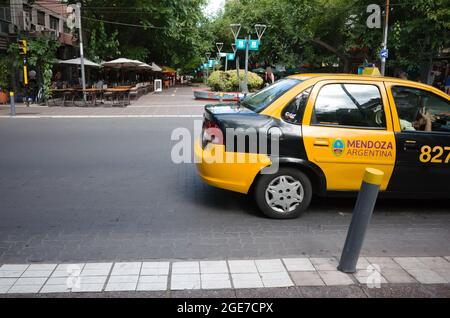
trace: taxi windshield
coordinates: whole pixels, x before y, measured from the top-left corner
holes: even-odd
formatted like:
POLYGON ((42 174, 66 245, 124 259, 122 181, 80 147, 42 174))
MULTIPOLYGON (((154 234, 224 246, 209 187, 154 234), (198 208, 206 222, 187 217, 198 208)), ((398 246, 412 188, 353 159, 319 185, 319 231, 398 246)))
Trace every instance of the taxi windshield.
POLYGON ((248 96, 241 101, 241 105, 257 113, 261 112, 265 109, 274 101, 286 92, 296 85, 302 82, 301 80, 289 78, 280 80, 254 94, 248 96))

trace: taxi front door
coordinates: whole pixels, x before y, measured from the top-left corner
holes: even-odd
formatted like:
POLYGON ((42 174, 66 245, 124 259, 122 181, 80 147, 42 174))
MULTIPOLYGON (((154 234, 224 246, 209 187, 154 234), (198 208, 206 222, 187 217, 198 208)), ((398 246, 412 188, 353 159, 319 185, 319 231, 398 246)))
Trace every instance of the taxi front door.
POLYGON ((382 191, 386 189, 393 170, 396 157, 395 150, 395 140, 390 110, 388 106, 386 90, 382 82, 369 83, 360 81, 334 81, 319 82, 314 87, 303 118, 302 128, 303 138, 308 159, 320 167, 325 174, 328 191, 355 191, 360 188, 365 169, 369 167, 378 169, 384 172, 385 176, 381 186, 382 191))

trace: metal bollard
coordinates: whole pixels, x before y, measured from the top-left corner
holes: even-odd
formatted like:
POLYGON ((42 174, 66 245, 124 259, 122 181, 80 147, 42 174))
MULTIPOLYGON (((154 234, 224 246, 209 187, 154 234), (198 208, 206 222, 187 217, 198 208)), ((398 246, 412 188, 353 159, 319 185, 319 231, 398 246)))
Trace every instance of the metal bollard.
POLYGON ((359 192, 356 204, 353 211, 352 220, 348 231, 347 236, 340 260, 337 270, 347 273, 356 273, 356 267, 365 236, 374 208, 384 174, 382 171, 371 168, 366 168, 361 188, 359 192))
POLYGON ((10 114, 11 116, 15 116, 16 114, 15 103, 14 96, 14 92, 11 91, 9 95, 10 95, 10 104, 11 110, 10 114))

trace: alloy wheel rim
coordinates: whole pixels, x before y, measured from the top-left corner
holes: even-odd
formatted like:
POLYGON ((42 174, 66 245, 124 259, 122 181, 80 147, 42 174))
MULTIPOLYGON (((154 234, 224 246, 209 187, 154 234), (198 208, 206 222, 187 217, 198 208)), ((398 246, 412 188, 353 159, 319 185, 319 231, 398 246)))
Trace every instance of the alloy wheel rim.
POLYGON ((265 196, 266 202, 270 208, 277 212, 282 213, 288 213, 294 211, 297 207, 303 200, 304 196, 304 190, 302 185, 300 181, 291 176, 286 175, 282 175, 277 177, 273 179, 267 187, 265 192, 265 196))

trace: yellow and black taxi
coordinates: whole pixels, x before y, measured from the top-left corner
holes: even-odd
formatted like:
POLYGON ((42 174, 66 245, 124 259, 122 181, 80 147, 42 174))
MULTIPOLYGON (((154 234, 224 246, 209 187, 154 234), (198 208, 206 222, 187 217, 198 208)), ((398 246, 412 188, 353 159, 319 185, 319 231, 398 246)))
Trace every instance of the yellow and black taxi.
POLYGON ((282 79, 256 93, 249 95, 236 104, 205 105, 202 135, 195 145, 195 155, 198 172, 203 181, 210 185, 242 193, 252 193, 263 213, 272 218, 291 218, 299 216, 309 205, 313 194, 322 195, 332 192, 354 192, 359 190, 366 167, 377 168, 385 173, 380 191, 400 195, 450 197, 450 96, 430 86, 419 83, 395 78, 341 74, 301 74, 282 79), (278 144, 274 146, 272 138, 275 134, 278 144), (249 133, 257 130, 256 139, 249 133), (240 134, 244 136, 239 143, 240 134))

